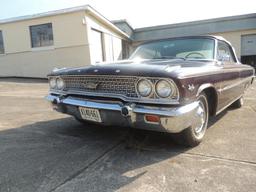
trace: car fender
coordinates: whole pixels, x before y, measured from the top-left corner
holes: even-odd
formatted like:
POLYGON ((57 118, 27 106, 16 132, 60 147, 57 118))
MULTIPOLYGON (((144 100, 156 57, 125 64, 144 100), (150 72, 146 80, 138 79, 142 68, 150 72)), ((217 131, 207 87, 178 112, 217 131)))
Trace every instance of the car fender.
POLYGON ((197 97, 198 97, 200 93, 204 90, 208 88, 214 88, 214 89, 217 95, 217 93, 216 89, 213 84, 209 83, 204 84, 200 85, 197 91, 196 96, 197 97))

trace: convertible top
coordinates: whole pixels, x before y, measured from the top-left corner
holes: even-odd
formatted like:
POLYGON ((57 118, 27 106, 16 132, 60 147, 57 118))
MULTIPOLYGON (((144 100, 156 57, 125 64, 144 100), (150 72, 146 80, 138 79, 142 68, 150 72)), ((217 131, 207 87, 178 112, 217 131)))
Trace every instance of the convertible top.
POLYGON ((170 38, 160 39, 149 41, 147 41, 141 44, 145 44, 153 42, 160 41, 175 39, 181 39, 185 38, 183 39, 189 38, 187 39, 192 38, 206 38, 215 39, 223 41, 227 43, 232 47, 231 43, 221 36, 207 35, 199 35, 195 36, 186 36, 174 37, 170 38))

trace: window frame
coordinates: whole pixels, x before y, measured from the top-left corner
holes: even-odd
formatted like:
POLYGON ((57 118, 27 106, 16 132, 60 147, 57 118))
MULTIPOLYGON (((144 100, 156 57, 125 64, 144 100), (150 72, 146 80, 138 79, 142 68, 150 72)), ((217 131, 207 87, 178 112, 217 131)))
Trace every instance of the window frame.
MULTIPOLYGON (((91 30, 91 32, 95 32, 99 34, 100 34, 100 41, 101 45, 102 57, 102 62, 106 61, 106 57, 105 44, 104 36, 104 32, 99 30, 92 27, 91 30)), ((113 47, 113 39, 112 41, 112 49, 113 47)), ((114 52, 113 55, 114 57, 114 52)))
POLYGON ((5 48, 4 41, 3 32, 4 31, 0 30, 0 38, 2 38, 3 50, 2 54, 0 51, 0 55, 4 55, 5 53, 5 48))
POLYGON ((219 45, 221 44, 225 45, 225 46, 228 50, 230 54, 230 59, 231 57, 230 61, 224 61, 224 63, 229 63, 229 64, 233 63, 237 63, 237 60, 232 47, 226 42, 221 40, 217 40, 217 44, 216 48, 217 46, 216 53, 216 60, 222 62, 223 62, 223 61, 219 59, 219 45))
MULTIPOLYGON (((54 39, 53 28, 53 24, 50 22, 41 24, 34 25, 30 25, 29 28, 30 34, 31 48, 34 49, 42 49, 50 47, 53 47, 54 45, 54 39), (48 45, 47 43, 47 45, 33 46, 35 45, 35 41, 33 44, 32 32, 33 30, 33 27, 37 27, 47 25, 51 24, 49 25, 51 25, 51 29, 52 41, 51 39, 52 43, 48 45)), ((42 44, 42 42, 39 43, 42 44)))
POLYGON ((202 60, 211 61, 216 60, 216 50, 217 48, 216 43, 217 45, 216 40, 215 38, 200 36, 189 36, 187 37, 182 37, 168 38, 164 39, 156 40, 149 41, 138 45, 136 48, 136 50, 135 48, 131 54, 130 53, 129 59, 134 59, 134 57, 137 53, 139 50, 140 46, 142 46, 147 45, 152 43, 168 41, 175 40, 196 40, 194 39, 203 40, 211 40, 213 43, 213 47, 211 48, 213 48, 211 57, 213 58, 199 59, 195 59, 198 60, 204 61, 202 60))

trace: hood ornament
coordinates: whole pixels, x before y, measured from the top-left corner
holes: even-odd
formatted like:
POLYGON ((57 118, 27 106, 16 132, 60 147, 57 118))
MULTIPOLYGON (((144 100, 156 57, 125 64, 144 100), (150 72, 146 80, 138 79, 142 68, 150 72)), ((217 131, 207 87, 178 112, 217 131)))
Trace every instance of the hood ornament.
POLYGON ((118 69, 114 72, 119 73, 120 73, 120 70, 118 69))

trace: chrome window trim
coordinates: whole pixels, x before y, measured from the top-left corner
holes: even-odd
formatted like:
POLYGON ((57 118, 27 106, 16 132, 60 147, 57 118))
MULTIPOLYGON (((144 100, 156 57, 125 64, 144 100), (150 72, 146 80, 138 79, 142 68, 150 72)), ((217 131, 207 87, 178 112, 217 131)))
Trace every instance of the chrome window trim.
POLYGON ((214 41, 214 60, 217 61, 218 61, 217 56, 218 45, 218 41, 216 38, 214 41))
POLYGON ((217 50, 216 55, 216 60, 220 61, 218 59, 218 52, 219 42, 223 43, 228 47, 231 54, 231 57, 232 55, 234 61, 231 61, 231 63, 240 63, 236 54, 234 47, 229 43, 227 41, 218 39, 218 41, 216 38, 216 44, 217 42, 216 48, 216 52, 217 50))

